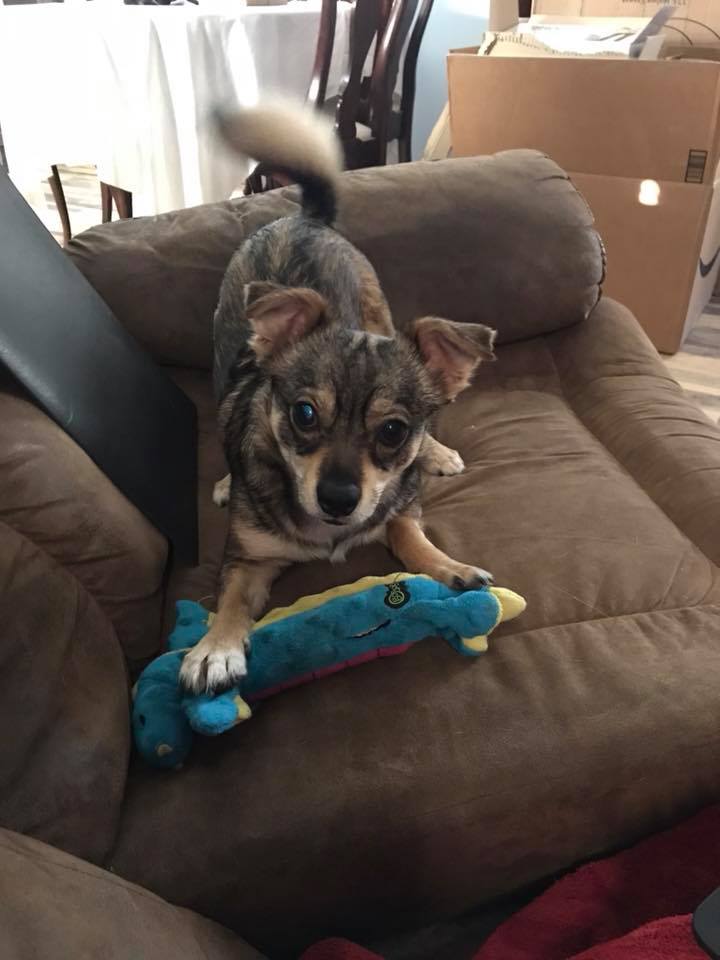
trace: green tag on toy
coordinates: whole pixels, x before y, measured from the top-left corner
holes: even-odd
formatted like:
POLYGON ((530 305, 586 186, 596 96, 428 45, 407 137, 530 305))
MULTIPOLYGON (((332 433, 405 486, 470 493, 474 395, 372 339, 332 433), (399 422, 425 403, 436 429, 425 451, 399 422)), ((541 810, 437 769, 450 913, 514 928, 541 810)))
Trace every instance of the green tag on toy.
POLYGON ((384 601, 385 605, 394 609, 402 608, 410 599, 410 592, 406 585, 402 582, 396 582, 387 587, 386 595, 384 601))

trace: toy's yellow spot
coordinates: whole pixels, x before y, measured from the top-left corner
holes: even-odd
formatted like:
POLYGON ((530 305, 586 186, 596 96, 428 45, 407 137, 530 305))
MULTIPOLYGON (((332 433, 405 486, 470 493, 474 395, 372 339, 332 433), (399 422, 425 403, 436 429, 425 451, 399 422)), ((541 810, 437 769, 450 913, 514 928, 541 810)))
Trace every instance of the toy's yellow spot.
POLYGON ((487 636, 483 635, 470 638, 462 638, 462 642, 465 647, 476 652, 485 652, 488 648, 488 641, 487 636))
POLYGON ((503 621, 513 619, 521 614, 527 608, 527 602, 523 597, 513 591, 506 588, 498 587, 491 587, 489 592, 493 593, 500 602, 502 609, 500 620, 503 621))
POLYGON ((156 754, 160 757, 162 757, 173 752, 173 748, 168 744, 162 743, 157 746, 156 750, 156 754))
POLYGON ((240 695, 238 695, 233 698, 237 711, 237 715, 238 721, 243 721, 249 719, 252 715, 251 707, 244 701, 240 695))

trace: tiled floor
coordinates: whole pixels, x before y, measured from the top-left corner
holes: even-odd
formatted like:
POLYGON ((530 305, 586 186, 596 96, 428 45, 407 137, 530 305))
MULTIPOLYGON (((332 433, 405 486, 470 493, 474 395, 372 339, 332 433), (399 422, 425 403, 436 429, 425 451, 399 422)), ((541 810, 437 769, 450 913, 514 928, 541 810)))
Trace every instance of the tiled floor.
MULTIPOLYGON (((703 408, 707 415, 715 422, 720 422, 720 300, 712 302, 686 341, 681 352, 665 359, 673 375, 683 386, 690 397, 703 408)), ((61 167, 60 172, 68 206, 73 232, 76 233, 100 222, 100 188, 94 169, 89 167, 61 167)), ((61 226, 48 184, 46 186, 47 209, 37 209, 37 213, 58 240, 62 241, 61 226)))
POLYGON ((698 403, 713 421, 720 422, 720 299, 711 302, 683 345, 683 350, 672 357, 666 357, 665 360, 675 379, 680 382, 689 396, 698 403))

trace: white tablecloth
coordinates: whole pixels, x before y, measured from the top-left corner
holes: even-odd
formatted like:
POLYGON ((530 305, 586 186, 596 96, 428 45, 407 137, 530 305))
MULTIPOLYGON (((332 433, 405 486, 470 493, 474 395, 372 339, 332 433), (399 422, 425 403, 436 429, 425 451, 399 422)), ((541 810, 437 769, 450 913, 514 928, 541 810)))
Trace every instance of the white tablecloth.
MULTIPOLYGON (((248 105, 271 93, 304 98, 309 84, 320 18, 320 0, 296 0, 286 6, 244 7, 225 0, 195 6, 153 7, 101 3, 28 5, 3 7, 0 0, 0 121, 10 174, 20 191, 32 196, 53 163, 95 163, 101 179, 133 192, 135 214, 149 214, 224 199, 242 184, 249 168, 220 148, 207 121, 209 109, 232 98, 248 105)), ((347 63, 350 4, 340 3, 329 89, 336 90, 347 63)))

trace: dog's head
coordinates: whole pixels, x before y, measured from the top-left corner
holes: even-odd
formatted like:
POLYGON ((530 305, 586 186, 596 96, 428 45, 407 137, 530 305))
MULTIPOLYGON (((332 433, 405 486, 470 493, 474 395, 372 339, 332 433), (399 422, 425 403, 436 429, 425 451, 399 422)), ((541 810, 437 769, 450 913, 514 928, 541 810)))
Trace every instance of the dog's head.
POLYGON ((416 321, 412 337, 385 337, 348 329, 327 315, 327 304, 321 295, 311 289, 279 287, 253 282, 245 290, 245 312, 254 332, 249 344, 272 382, 268 423, 293 485, 296 502, 308 519, 353 528, 368 522, 381 505, 390 505, 419 453, 429 416, 467 386, 480 360, 493 358, 494 331, 482 325, 456 323, 431 316, 416 321))

